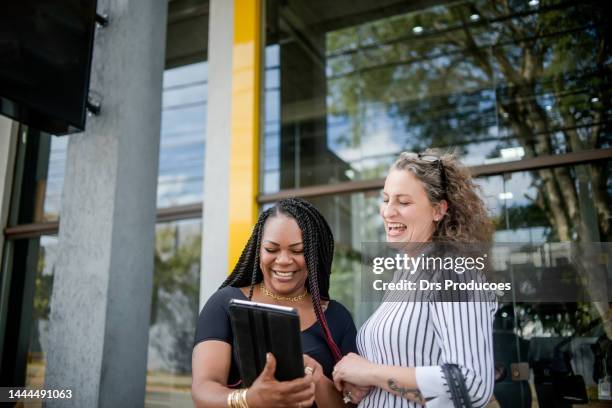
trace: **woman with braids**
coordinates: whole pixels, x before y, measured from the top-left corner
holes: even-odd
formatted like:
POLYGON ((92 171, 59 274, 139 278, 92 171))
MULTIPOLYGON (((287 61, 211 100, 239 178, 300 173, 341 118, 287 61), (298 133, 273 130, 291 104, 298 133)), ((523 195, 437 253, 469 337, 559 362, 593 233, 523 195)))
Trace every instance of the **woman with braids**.
POLYGON ((335 389, 331 377, 332 366, 348 353, 356 351, 355 339, 356 330, 349 312, 339 303, 329 299, 328 293, 334 246, 333 236, 327 222, 315 207, 302 199, 285 199, 261 214, 235 268, 221 287, 208 301, 200 313, 197 325, 192 361, 192 396, 196 407, 221 407, 244 406, 233 403, 232 398, 237 396, 251 408, 297 407, 304 408, 315 404, 320 407, 344 407, 342 394, 335 389), (240 389, 240 379, 233 344, 233 338, 228 309, 230 299, 249 299, 257 302, 294 307, 298 310, 306 375, 296 380, 280 382, 274 379, 275 359, 269 352, 265 368, 249 389, 240 389))
MULTIPOLYGON (((452 301, 424 291, 419 294, 411 293, 408 301, 388 292, 379 307, 358 331, 357 344, 361 356, 352 353, 346 356, 335 366, 333 377, 338 389, 344 388, 353 402, 364 408, 387 407, 453 407, 448 377, 459 371, 465 383, 466 398, 470 399, 473 407, 485 407, 492 396, 494 381, 492 326, 497 306, 495 296, 490 292, 469 293, 467 298, 452 301), (368 395, 354 386, 370 387, 368 395)), ((492 223, 468 171, 451 155, 436 155, 431 152, 419 154, 404 152, 393 164, 385 181, 380 209, 387 240, 394 247, 415 255, 460 243, 484 243, 492 241, 492 223)), ((418 269, 414 272, 415 280, 439 277, 441 272, 418 269)), ((451 269, 446 274, 465 277, 451 269)))

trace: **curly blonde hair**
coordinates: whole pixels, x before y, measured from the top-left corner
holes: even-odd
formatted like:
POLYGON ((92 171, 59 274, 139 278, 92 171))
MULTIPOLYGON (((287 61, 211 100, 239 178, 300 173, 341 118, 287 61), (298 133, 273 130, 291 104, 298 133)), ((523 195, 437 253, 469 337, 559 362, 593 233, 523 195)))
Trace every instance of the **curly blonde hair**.
POLYGON ((448 204, 447 212, 441 220, 437 222, 432 238, 433 241, 454 242, 490 242, 493 234, 493 224, 489 216, 484 203, 478 194, 481 188, 475 184, 468 169, 458 161, 453 153, 439 154, 433 150, 429 149, 419 155, 409 152, 402 152, 390 169, 410 171, 421 182, 424 187, 430 202, 434 205, 446 200, 448 204), (442 162, 423 160, 429 156, 435 156, 442 162))

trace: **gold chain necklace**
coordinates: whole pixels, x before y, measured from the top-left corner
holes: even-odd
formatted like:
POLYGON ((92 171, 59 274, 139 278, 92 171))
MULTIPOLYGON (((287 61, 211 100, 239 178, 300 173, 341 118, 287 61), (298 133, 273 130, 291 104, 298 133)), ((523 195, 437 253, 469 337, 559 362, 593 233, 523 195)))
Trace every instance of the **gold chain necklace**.
POLYGON ((263 281, 259 284, 260 288, 260 289, 266 296, 271 297, 276 300, 285 301, 296 302, 300 301, 306 297, 308 293, 307 291, 299 295, 291 297, 287 297, 278 295, 272 292, 266 288, 263 281))

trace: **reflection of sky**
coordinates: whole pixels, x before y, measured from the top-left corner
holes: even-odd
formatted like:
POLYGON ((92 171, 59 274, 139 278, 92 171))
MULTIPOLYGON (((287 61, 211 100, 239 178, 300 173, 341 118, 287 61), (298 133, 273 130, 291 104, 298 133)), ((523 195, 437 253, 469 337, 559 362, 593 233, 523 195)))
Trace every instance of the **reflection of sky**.
MULTIPOLYGON (((504 217, 506 210, 515 207, 525 207, 533 205, 533 199, 537 198, 538 193, 537 189, 533 184, 533 178, 531 172, 516 172, 502 176, 493 176, 476 178, 475 182, 482 190, 480 195, 484 202, 491 216, 495 218, 504 217), (511 193, 511 198, 504 199, 499 194, 506 193, 505 197, 510 197, 507 193, 511 193)), ((549 228, 537 226, 525 228, 510 224, 508 229, 502 229, 495 232, 494 239, 495 242, 546 242, 549 228)))
POLYGON ((386 115, 379 121, 363 126, 367 129, 363 134, 359 143, 352 143, 345 138, 350 137, 350 119, 346 118, 330 116, 328 123, 328 148, 335 153, 344 161, 351 164, 352 169, 356 171, 357 177, 368 169, 374 169, 382 163, 386 164, 384 168, 393 160, 397 152, 401 150, 401 136, 406 132, 404 128, 398 128, 393 119, 386 115))
POLYGON ((207 62, 198 63, 167 70, 164 74, 164 81, 160 156, 157 201, 158 208, 162 208, 202 201, 205 135, 206 120, 207 80, 207 62))
POLYGON ((496 231, 493 238, 494 242, 503 243, 543 243, 548 242, 548 234, 551 229, 544 227, 531 227, 527 228, 522 228, 503 230, 496 231))
MULTIPOLYGON (((358 172, 363 172, 374 169, 394 160, 401 151, 408 150, 422 150, 429 145, 426 140, 436 140, 436 135, 424 136, 420 126, 411 127, 409 121, 393 113, 392 107, 379 105, 375 107, 369 104, 363 108, 365 114, 352 116, 329 114, 327 118, 327 136, 328 148, 346 162, 351 164, 352 168, 358 172)), ((448 152, 456 152, 465 164, 470 166, 483 164, 488 157, 497 157, 500 144, 497 125, 482 129, 482 134, 474 135, 474 139, 484 139, 484 141, 468 143, 462 146, 456 145, 448 145, 441 150, 448 152)), ((518 146, 517 141, 509 141, 507 146, 518 146)), ((368 177, 375 177, 377 172, 369 172, 368 177)), ((457 132, 462 132, 462 127, 457 124, 457 132)), ((465 137, 461 135, 457 139, 465 137)))
POLYGON ((277 44, 265 47, 264 101, 264 107, 265 117, 263 129, 263 141, 262 145, 263 155, 262 172, 263 178, 262 189, 264 193, 270 193, 278 191, 280 187, 280 77, 279 54, 280 48, 277 44))
MULTIPOLYGON (((421 122, 412 120, 409 112, 402 114, 397 112, 399 106, 394 102, 375 102, 364 100, 357 100, 358 107, 356 112, 340 114, 327 114, 328 148, 350 164, 355 170, 364 171, 368 167, 374 168, 380 165, 377 158, 382 162, 392 161, 402 150, 421 150, 430 146, 441 146, 443 151, 454 151, 470 165, 481 165, 489 157, 497 157, 501 136, 495 114, 495 98, 493 90, 483 90, 478 94, 478 98, 472 98, 470 106, 461 106, 457 112, 449 112, 450 106, 433 106, 428 114, 430 121, 440 121, 448 123, 449 129, 443 134, 429 134, 421 122), (448 143, 449 139, 453 140, 463 145, 448 143), (465 124, 466 117, 475 123, 465 124), (361 156, 355 156, 355 151, 361 151, 361 156), (468 134, 467 131, 475 131, 475 134, 468 134), (364 167, 364 161, 370 164, 364 167)), ((331 102, 328 97, 328 109, 331 102)))
POLYGON ((484 200, 492 216, 498 216, 503 213, 504 206, 512 207, 515 206, 526 206, 532 204, 532 199, 536 198, 538 193, 536 187, 532 185, 533 178, 530 172, 518 172, 500 176, 479 177, 475 179, 476 184, 482 188, 483 192, 481 196, 484 200), (512 193, 512 198, 504 200, 500 198, 500 194, 506 192, 512 193))
POLYGON ((44 205, 44 217, 46 221, 57 220, 60 208, 66 161, 68 137, 51 137, 51 142, 48 173, 44 205))
POLYGON ((57 236, 44 236, 44 235, 40 237, 40 244, 44 249, 44 265, 42 273, 44 275, 52 275, 54 272, 58 254, 57 249, 57 245, 58 241, 57 236))

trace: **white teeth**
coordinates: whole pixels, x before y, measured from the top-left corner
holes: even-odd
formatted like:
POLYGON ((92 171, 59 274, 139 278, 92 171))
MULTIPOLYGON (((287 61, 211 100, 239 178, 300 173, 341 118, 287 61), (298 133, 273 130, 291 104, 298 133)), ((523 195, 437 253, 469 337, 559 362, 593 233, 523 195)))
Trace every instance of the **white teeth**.
POLYGON ((389 223, 386 225, 390 228, 405 228, 406 226, 406 225, 399 223, 389 223))
POLYGON ((286 277, 284 278, 291 277, 293 274, 293 272, 285 272, 273 271, 275 274, 281 277, 286 277))

